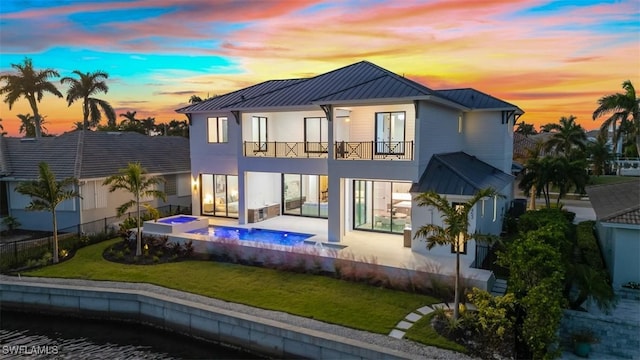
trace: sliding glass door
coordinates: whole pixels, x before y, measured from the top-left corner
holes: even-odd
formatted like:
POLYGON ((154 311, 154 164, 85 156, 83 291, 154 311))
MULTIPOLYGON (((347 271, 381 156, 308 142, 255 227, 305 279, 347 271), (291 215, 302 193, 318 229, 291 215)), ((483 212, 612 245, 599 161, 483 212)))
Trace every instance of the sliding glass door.
POLYGON ((354 225, 354 229, 378 231, 381 232, 402 233, 406 224, 410 223, 411 205, 411 197, 409 193, 410 183, 382 181, 358 180, 354 180, 353 186, 354 190, 354 225))
POLYGON ((201 201, 202 207, 200 212, 204 215, 209 215, 223 217, 229 217, 238 218, 238 177, 234 175, 201 174, 201 201))
POLYGON ((284 174, 283 174, 282 180, 283 194, 283 214, 327 218, 328 216, 328 177, 324 175, 284 174))

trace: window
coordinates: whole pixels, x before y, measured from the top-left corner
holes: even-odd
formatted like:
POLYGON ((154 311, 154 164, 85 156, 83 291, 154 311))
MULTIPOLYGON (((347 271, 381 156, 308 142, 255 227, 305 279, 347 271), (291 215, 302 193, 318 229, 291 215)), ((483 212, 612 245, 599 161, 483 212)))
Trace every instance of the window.
POLYGON ((177 195, 177 176, 175 175, 165 175, 164 178, 165 179, 164 186, 164 191, 167 196, 177 195))
POLYGON ((228 141, 227 128, 228 130, 228 122, 227 117, 213 117, 208 119, 208 143, 227 143, 228 141))
POLYGON ((328 152, 328 147, 323 146, 323 141, 325 144, 328 140, 328 123, 326 117, 308 117, 304 119, 304 140, 305 152, 312 153, 324 153, 328 152))
POLYGON ((354 229, 375 231, 380 232, 403 233, 406 224, 411 224, 411 196, 409 190, 411 183, 382 181, 358 180, 354 180, 353 185, 353 209, 354 213, 353 224, 354 229))
POLYGON ((381 112, 376 114, 376 123, 375 127, 376 137, 376 154, 404 154, 405 138, 405 112, 381 112))
MULTIPOLYGON (((455 253, 458 252, 461 254, 466 254, 467 252, 467 245, 465 241, 464 240, 464 235, 465 234, 461 233, 458 236, 457 243, 451 245, 451 253, 455 253)), ((457 211, 462 211, 463 206, 462 203, 454 203, 456 202, 452 203, 452 204, 457 211)))
POLYGON ((201 194, 200 192, 202 211, 202 215, 210 215, 222 217, 227 217, 238 218, 238 176, 232 175, 201 174, 201 194))
POLYGON ((262 152, 267 151, 267 117, 262 117, 252 116, 252 140, 255 144, 255 152, 262 152))

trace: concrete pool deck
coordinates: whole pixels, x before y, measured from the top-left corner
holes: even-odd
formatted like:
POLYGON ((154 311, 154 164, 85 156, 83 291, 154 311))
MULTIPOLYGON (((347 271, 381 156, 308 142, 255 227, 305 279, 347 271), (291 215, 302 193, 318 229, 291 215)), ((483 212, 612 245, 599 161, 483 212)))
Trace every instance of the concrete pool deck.
POLYGON ((375 334, 275 311, 260 309, 142 283, 128 283, 105 281, 0 276, 0 303, 5 309, 39 311, 59 311, 71 315, 140 322, 218 342, 237 345, 259 352, 280 356, 295 355, 307 358, 324 359, 472 359, 464 354, 419 344, 381 334, 375 334))

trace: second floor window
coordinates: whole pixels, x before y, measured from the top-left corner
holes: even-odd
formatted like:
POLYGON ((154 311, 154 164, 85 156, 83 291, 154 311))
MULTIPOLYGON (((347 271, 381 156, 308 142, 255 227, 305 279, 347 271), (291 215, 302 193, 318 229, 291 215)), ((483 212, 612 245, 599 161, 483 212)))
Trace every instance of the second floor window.
POLYGON ((255 144, 255 151, 267 151, 267 118, 263 117, 253 116, 252 119, 252 140, 255 144))
POLYGON ((318 153, 327 152, 328 150, 327 146, 322 145, 328 141, 328 123, 326 117, 306 117, 304 120, 304 140, 305 152, 312 153, 318 153))
POLYGON ((405 112, 378 112, 376 115, 375 133, 376 139, 376 145, 375 150, 376 154, 404 154, 406 121, 406 116, 405 112))
POLYGON ((208 143, 228 143, 228 136, 227 132, 228 128, 228 122, 227 117, 210 117, 207 124, 208 126, 208 143))

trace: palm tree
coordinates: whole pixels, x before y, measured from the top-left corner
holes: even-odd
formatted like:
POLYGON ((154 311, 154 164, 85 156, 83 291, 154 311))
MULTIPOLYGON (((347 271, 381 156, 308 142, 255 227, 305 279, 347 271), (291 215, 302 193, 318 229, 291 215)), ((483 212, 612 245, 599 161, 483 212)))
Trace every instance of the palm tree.
MULTIPOLYGON (((609 114, 609 117, 602 123, 600 131, 607 134, 611 126, 613 131, 612 138, 612 145, 621 144, 622 136, 633 141, 639 154, 640 154, 640 100, 637 96, 633 85, 630 80, 623 81, 622 88, 626 91, 623 93, 618 93, 601 97, 598 101, 599 106, 593 113, 593 120, 609 114)), ((622 149, 616 147, 616 153, 621 153, 622 149)))
POLYGON ((69 77, 65 77, 60 80, 62 84, 70 83, 70 85, 67 91, 67 101, 69 106, 77 100, 82 100, 83 112, 83 122, 85 130, 96 127, 101 119, 100 107, 107 118, 109 125, 115 124, 116 115, 112 107, 107 101, 96 98, 92 96, 98 93, 108 93, 108 87, 105 82, 109 75, 105 72, 98 71, 91 73, 83 73, 75 69, 73 73, 79 76, 79 80, 69 77))
POLYGON ((2 124, 2 118, 0 118, 0 136, 3 136, 7 134, 4 130, 4 128, 2 124))
POLYGON ((56 207, 63 201, 81 197, 78 191, 72 188, 78 185, 78 180, 73 177, 66 178, 60 181, 56 181, 55 175, 50 169, 47 163, 41 162, 39 165, 39 179, 34 181, 19 183, 16 189, 17 192, 31 197, 31 202, 26 208, 26 210, 33 211, 49 211, 52 213, 53 233, 54 238, 53 247, 53 263, 59 262, 59 258, 57 228, 56 207))
MULTIPOLYGON (((26 137, 36 137, 36 131, 35 118, 29 114, 19 114, 16 116, 20 119, 21 123, 19 129, 19 133, 24 133, 26 137)), ((41 134, 45 136, 47 135, 47 129, 45 126, 46 121, 45 116, 41 116, 41 120, 40 124, 41 128, 41 134)))
POLYGON ((581 150, 585 150, 586 146, 586 132, 581 126, 575 122, 576 117, 572 115, 568 117, 564 116, 560 118, 559 124, 547 124, 546 128, 552 130, 553 134, 547 141, 545 146, 548 151, 555 150, 556 153, 563 153, 566 157, 571 153, 571 149, 578 148, 581 150))
POLYGON ((608 165, 612 157, 610 145, 608 144, 605 136, 601 133, 601 135, 596 138, 596 141, 591 141, 587 146, 587 153, 593 166, 593 175, 599 176, 607 173, 608 165))
POLYGON ((110 176, 104 181, 103 185, 110 185, 110 193, 120 189, 125 190, 133 195, 134 199, 127 202, 121 205, 117 208, 117 212, 118 216, 122 216, 128 209, 135 205, 137 213, 137 233, 136 256, 142 255, 141 236, 141 199, 146 197, 159 198, 166 202, 166 196, 164 192, 154 189, 154 186, 164 181, 164 179, 156 176, 150 177, 146 176, 147 172, 139 162, 128 164, 127 168, 120 169, 119 174, 110 176))
POLYGON ((437 245, 449 245, 453 246, 456 252, 456 267, 454 295, 454 311, 453 318, 457 319, 459 314, 460 282, 460 247, 465 245, 468 240, 481 236, 478 234, 468 234, 469 222, 469 214, 476 204, 483 198, 487 197, 500 196, 495 190, 488 188, 478 191, 473 197, 463 204, 453 204, 448 201, 446 197, 434 192, 428 192, 420 194, 416 197, 418 206, 431 206, 437 209, 440 213, 444 226, 429 224, 424 225, 417 230, 414 238, 424 238, 427 242, 427 248, 431 249, 437 245))
POLYGON ((514 131, 523 135, 526 137, 537 134, 535 127, 533 124, 528 124, 523 121, 523 122, 518 123, 518 128, 514 131))
POLYGON ((155 122, 155 118, 151 117, 147 117, 147 118, 140 121, 140 123, 146 135, 151 135, 152 131, 156 128, 155 122))
POLYGON ((33 67, 31 58, 25 58, 23 64, 11 64, 12 67, 17 70, 17 74, 8 74, 0 76, 0 81, 7 82, 0 90, 0 95, 5 94, 4 102, 8 104, 10 109, 17 100, 22 96, 28 100, 34 115, 35 123, 35 137, 39 139, 42 135, 41 130, 41 117, 39 113, 37 105, 41 100, 46 91, 59 97, 63 97, 62 93, 50 82, 46 80, 51 77, 58 77, 59 73, 52 69, 48 69, 36 71, 33 67))
POLYGON ((192 95, 189 100, 189 103, 193 104, 198 103, 204 101, 200 97, 196 95, 192 95))

